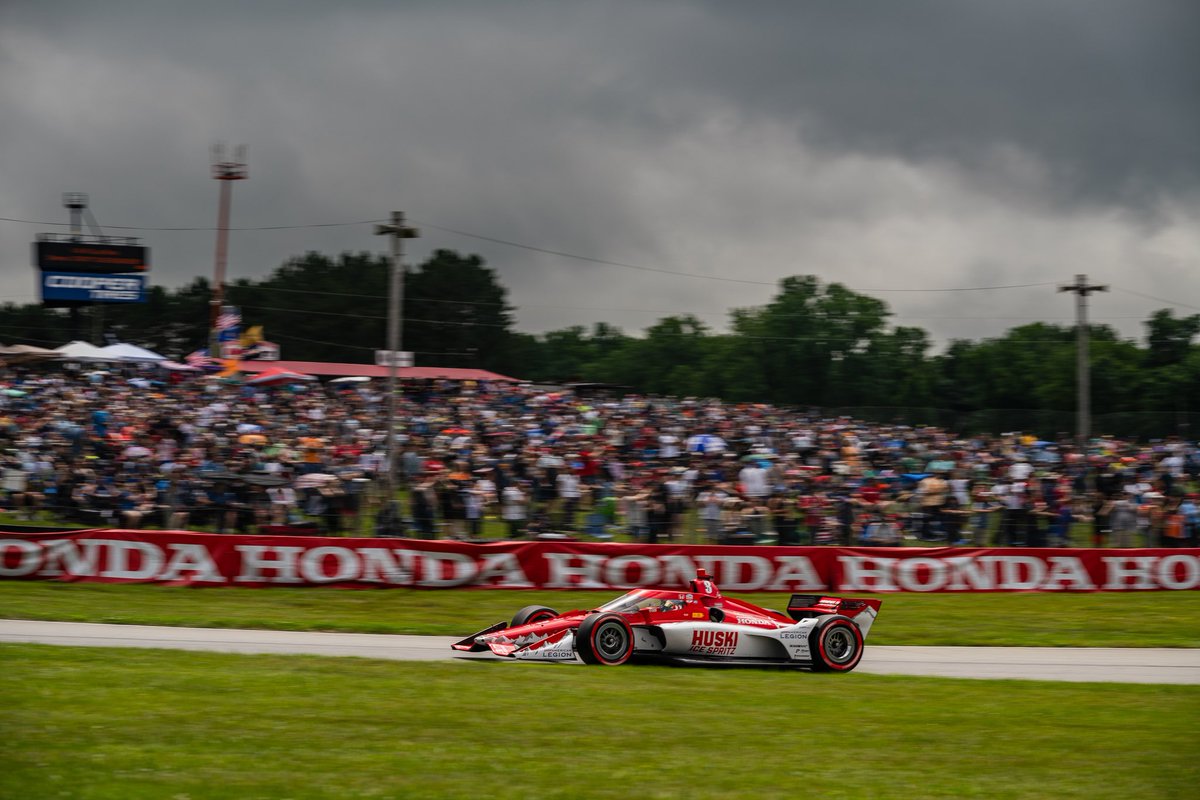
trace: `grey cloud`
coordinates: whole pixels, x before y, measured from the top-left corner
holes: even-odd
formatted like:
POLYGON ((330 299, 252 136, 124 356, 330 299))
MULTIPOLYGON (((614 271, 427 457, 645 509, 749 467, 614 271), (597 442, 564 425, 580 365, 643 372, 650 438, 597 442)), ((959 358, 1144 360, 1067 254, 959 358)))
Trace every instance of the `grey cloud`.
MULTIPOLYGON (((439 231, 436 225, 608 260, 772 283, 787 274, 811 272, 860 290, 1067 280, 1076 270, 1188 303, 1186 272, 1200 248, 1188 225, 1198 207, 1200 129, 1193 3, 1165 2, 655 3, 38 3, 9 1, 0 12, 0 216, 62 220, 61 191, 90 191, 100 222, 153 226, 213 225, 217 187, 208 177, 207 147, 215 139, 250 143, 250 179, 234 188, 234 225, 296 224, 377 218, 398 207, 426 229, 410 248, 412 262, 439 246, 483 254, 511 289, 523 330, 607 320, 638 332, 658 317, 635 309, 692 312, 721 327, 728 308, 768 301, 772 288, 656 274, 553 257, 439 231)), ((919 324, 937 337, 994 335, 1019 322, 981 317, 1069 316, 1069 305, 1051 289, 976 295, 884 293, 900 324, 919 324)), ((368 226, 234 233, 229 274, 259 276, 303 251, 384 250, 368 226)), ((212 233, 147 233, 158 281, 171 286, 211 272, 212 233)), ((0 223, 0 295, 32 294, 27 245, 35 229, 0 223)), ((1149 313, 1147 302, 1115 294, 1096 306, 1115 316, 1149 313)), ((1136 319, 1122 323, 1129 336, 1141 333, 1136 319)))

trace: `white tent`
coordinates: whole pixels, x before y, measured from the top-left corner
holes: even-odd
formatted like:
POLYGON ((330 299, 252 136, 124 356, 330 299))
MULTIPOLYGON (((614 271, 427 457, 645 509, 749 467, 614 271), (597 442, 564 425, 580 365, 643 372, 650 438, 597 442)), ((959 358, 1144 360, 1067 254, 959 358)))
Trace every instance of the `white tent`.
POLYGON ((107 354, 110 360, 122 362, 160 362, 167 361, 166 357, 129 343, 117 343, 98 349, 107 354))
POLYGON ((102 349, 81 341, 73 341, 55 349, 65 360, 91 362, 108 362, 117 360, 102 349))

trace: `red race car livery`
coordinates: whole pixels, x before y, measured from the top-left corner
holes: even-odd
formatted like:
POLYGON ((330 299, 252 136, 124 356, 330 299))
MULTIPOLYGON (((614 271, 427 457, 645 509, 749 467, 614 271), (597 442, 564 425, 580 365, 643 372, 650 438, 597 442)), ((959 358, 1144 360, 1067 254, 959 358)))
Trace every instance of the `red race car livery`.
POLYGON ((865 639, 883 601, 874 599, 848 599, 816 595, 791 595, 786 614, 723 596, 702 568, 687 590, 636 589, 596 609, 571 611, 561 614, 542 606, 523 607, 510 622, 501 622, 451 645, 456 651, 490 652, 503 657, 549 661, 570 661, 578 657, 588 664, 619 665, 633 659, 659 659, 682 663, 708 663, 799 666, 819 671, 850 672, 862 658, 865 639))

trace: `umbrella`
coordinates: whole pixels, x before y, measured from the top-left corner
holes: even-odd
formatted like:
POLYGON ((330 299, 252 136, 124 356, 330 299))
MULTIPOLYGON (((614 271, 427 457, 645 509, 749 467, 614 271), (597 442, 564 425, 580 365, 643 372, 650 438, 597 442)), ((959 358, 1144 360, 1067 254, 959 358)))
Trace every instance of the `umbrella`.
POLYGON ((147 379, 143 378, 131 378, 127 383, 137 388, 144 388, 142 389, 150 388, 152 382, 147 379))
POLYGON ((127 458, 135 458, 149 456, 152 452, 149 448, 139 445, 134 445, 126 448, 123 452, 123 456, 127 458))
POLYGON ((265 474, 250 474, 245 476, 245 482, 251 485, 263 487, 272 487, 285 485, 289 482, 287 479, 277 475, 265 474))
POLYGON ((442 431, 443 434, 458 435, 466 435, 470 433, 470 431, 464 428, 458 427, 447 428, 442 431))
POLYGON ((335 475, 323 473, 310 473, 299 476, 294 483, 295 488, 303 489, 316 487, 338 479, 335 475))
POLYGON ((239 444, 256 445, 266 444, 268 440, 266 436, 256 433, 249 433, 239 436, 238 440, 239 444))
POLYGON ((329 383, 334 384, 341 384, 356 383, 369 382, 372 378, 364 376, 348 376, 331 380, 329 383))
POLYGON ((3 390, 3 394, 10 397, 21 397, 26 396, 26 392, 21 390, 15 389, 9 389, 3 390))

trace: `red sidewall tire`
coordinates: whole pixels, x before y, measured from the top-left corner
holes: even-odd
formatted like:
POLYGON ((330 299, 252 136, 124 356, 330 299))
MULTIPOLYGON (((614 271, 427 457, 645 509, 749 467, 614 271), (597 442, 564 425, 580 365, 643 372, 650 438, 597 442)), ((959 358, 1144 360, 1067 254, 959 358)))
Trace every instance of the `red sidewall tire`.
POLYGON ((626 663, 634 652, 634 636, 631 626, 621 614, 606 613, 590 615, 583 620, 576 634, 576 649, 580 657, 585 663, 606 666, 614 666, 626 663))
POLYGON ((833 617, 820 625, 813 635, 812 646, 814 671, 848 672, 854 669, 861 660, 864 649, 864 641, 861 630, 853 621, 844 617, 833 617))
POLYGON ((525 607, 518 611, 512 619, 510 627, 518 627, 524 625, 547 620, 559 616, 557 612, 547 607, 534 605, 525 607))

